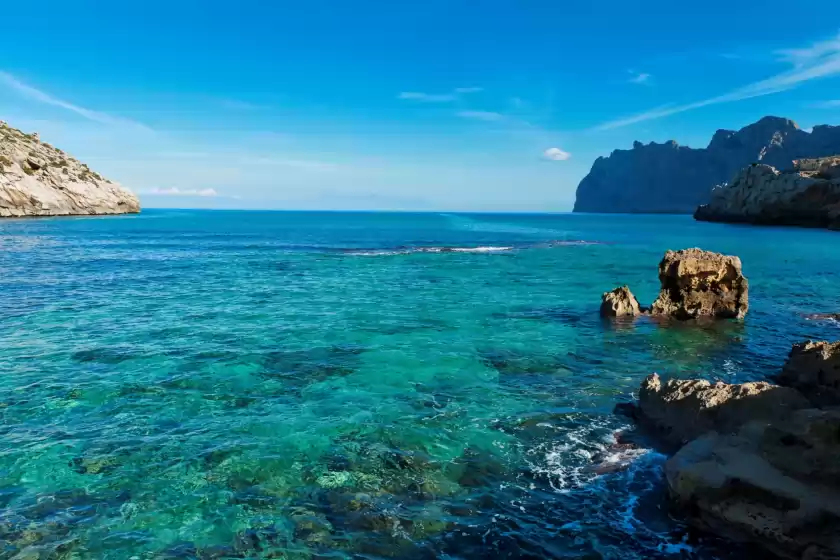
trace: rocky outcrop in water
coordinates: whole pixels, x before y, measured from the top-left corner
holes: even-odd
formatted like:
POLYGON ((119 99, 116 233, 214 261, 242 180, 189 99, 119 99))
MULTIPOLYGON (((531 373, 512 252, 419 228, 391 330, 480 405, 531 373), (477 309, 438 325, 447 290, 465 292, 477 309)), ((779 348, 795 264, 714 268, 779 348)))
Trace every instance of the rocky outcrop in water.
POLYGON ((755 543, 778 557, 796 559, 832 559, 840 557, 840 411, 836 400, 840 367, 840 343, 811 342, 795 345, 778 381, 792 386, 788 387, 762 382, 735 385, 697 380, 670 380, 665 383, 655 374, 645 379, 640 389, 639 402, 632 414, 642 425, 652 427, 671 444, 685 444, 666 463, 665 472, 670 498, 693 526, 732 540, 755 543))
POLYGON ((811 341, 794 345, 783 369, 777 380, 780 384, 798 389, 815 403, 820 406, 840 406, 840 342, 811 341))
POLYGON ((135 213, 140 211, 139 201, 135 195, 119 185, 104 178, 67 154, 41 141, 36 134, 26 134, 0 121, 0 217, 87 215, 135 213))
POLYGON ((694 248, 680 251, 668 251, 659 264, 659 274, 661 289, 658 297, 651 307, 651 314, 668 316, 683 320, 703 317, 726 318, 743 318, 748 310, 748 280, 743 276, 741 261, 737 256, 729 256, 694 248))
POLYGON ((632 150, 614 150, 609 157, 600 157, 594 163, 590 172, 578 185, 574 212, 635 213, 693 213, 698 206, 709 202, 713 186, 729 181, 740 169, 753 163, 762 163, 781 169, 789 169, 795 159, 826 157, 840 153, 840 126, 817 125, 810 133, 802 130, 792 120, 776 117, 766 117, 738 131, 717 130, 706 149, 695 149, 679 145, 674 141, 661 144, 635 142, 632 150))
POLYGON ((600 312, 601 317, 633 317, 637 316, 641 313, 639 303, 627 286, 623 286, 603 294, 600 312))
POLYGON ((671 443, 682 444, 707 432, 734 433, 747 421, 780 419, 789 416, 791 412, 810 407, 809 401, 796 390, 763 382, 736 384, 714 383, 704 380, 680 380, 672 379, 664 383, 657 374, 651 374, 642 384, 639 395, 639 417, 649 425, 656 428, 671 443))
POLYGON ((781 171, 767 165, 752 165, 742 170, 730 184, 717 187, 712 192, 710 202, 697 208, 694 215, 695 219, 703 221, 799 226, 840 229, 840 157, 825 158, 795 161, 793 170, 781 171))
MULTIPOLYGON (((741 262, 738 257, 693 248, 679 251, 667 251, 659 265, 660 292, 650 309, 643 311, 649 315, 685 320, 704 318, 743 318, 748 311, 748 279, 743 275, 741 262)), ((625 286, 603 294, 600 312, 602 317, 635 316, 641 313, 638 303, 629 288, 625 286)))

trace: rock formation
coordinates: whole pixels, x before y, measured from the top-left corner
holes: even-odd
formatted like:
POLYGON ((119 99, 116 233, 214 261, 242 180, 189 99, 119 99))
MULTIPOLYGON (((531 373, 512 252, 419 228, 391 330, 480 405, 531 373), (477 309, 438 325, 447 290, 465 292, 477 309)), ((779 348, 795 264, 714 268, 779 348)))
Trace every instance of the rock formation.
POLYGON ((781 421, 754 422, 744 425, 738 435, 723 435, 711 432, 689 443, 668 461, 665 468, 668 489, 675 503, 689 514, 689 520, 694 526, 736 541, 750 541, 762 546, 769 552, 783 558, 800 559, 828 559, 840 556, 840 487, 838 483, 840 443, 836 435, 840 430, 840 413, 807 408, 781 421))
POLYGON ((104 178, 67 154, 41 141, 36 134, 26 134, 0 121, 0 217, 84 215, 135 213, 140 211, 139 201, 135 195, 123 187, 104 178))
POLYGON ((623 286, 603 294, 600 312, 601 317, 634 317, 641 314, 639 303, 627 286, 623 286))
POLYGON ((600 157, 594 163, 590 172, 578 185, 574 212, 635 213, 692 213, 699 205, 708 203, 713 186, 729 181, 740 169, 753 163, 762 163, 787 170, 795 159, 826 157, 840 153, 840 126, 816 126, 811 133, 803 131, 791 120, 775 117, 766 117, 738 131, 717 130, 706 149, 694 149, 678 145, 675 141, 660 144, 635 142, 632 150, 616 150, 608 157, 600 157))
POLYGON ((809 401, 796 390, 763 382, 757 382, 734 385, 722 383, 711 383, 705 380, 681 380, 671 379, 664 384, 656 373, 643 380, 639 395, 639 418, 661 432, 670 443, 682 444, 710 431, 728 434, 736 433, 745 422, 752 420, 767 420, 784 418, 794 411, 810 407, 809 401))
MULTIPOLYGON (((660 292, 650 309, 643 312, 651 315, 684 320, 703 318, 743 318, 748 310, 748 282, 742 271, 740 258, 694 248, 678 251, 668 251, 659 264, 660 292)), ((603 294, 600 312, 602 317, 636 316, 642 313, 638 303, 627 285, 603 294)))
POLYGON ((840 406, 840 342, 816 342, 811 341, 794 345, 787 361, 777 380, 780 384, 798 389, 815 403, 820 406, 840 406))
POLYGON ((758 544, 779 557, 811 560, 840 558, 840 410, 840 399, 840 343, 810 342, 795 345, 779 379, 786 387, 763 382, 734 385, 697 380, 670 380, 664 384, 656 373, 645 379, 640 389, 639 402, 632 414, 641 424, 655 428, 670 444, 685 444, 666 462, 665 473, 670 497, 692 525, 730 539, 758 544))
POLYGON ((695 248, 675 252, 669 250, 659 264, 659 274, 661 289, 658 297, 651 307, 651 314, 669 316, 683 320, 703 317, 726 318, 743 318, 748 310, 748 280, 743 276, 740 258, 733 256, 727 256, 695 248))
POLYGON ((709 203, 698 207, 695 212, 695 219, 703 221, 746 223, 773 225, 786 225, 840 229, 840 157, 823 158, 795 161, 793 170, 781 172, 768 165, 754 164, 742 170, 730 184, 717 187, 713 190, 709 203))

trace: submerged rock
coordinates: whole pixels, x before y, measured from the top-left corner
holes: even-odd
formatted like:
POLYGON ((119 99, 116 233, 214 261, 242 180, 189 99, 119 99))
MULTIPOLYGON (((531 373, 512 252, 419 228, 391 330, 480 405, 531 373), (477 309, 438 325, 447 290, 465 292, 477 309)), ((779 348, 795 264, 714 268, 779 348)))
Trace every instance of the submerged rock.
POLYGON ((67 154, 41 141, 36 134, 26 134, 0 121, 0 217, 87 215, 136 213, 140 211, 139 201, 133 193, 117 184, 104 178, 67 154))
POLYGON ((645 379, 640 389, 637 418, 661 431, 670 443, 681 444, 710 431, 728 434, 735 433, 746 422, 754 420, 781 420, 797 410, 808 408, 810 404, 808 400, 794 389, 761 382, 739 384, 711 383, 705 380, 681 380, 671 379, 663 384, 658 374, 652 374, 645 379))
POLYGON ((637 316, 641 313, 639 304, 636 298, 627 286, 622 286, 603 294, 600 310, 601 317, 633 317, 637 316))
POLYGON ((660 262, 659 269, 661 289, 658 297, 651 307, 651 314, 671 317, 682 320, 704 317, 721 318, 743 318, 748 310, 748 280, 743 276, 740 258, 694 248, 680 251, 668 251, 660 262))
POLYGON ((741 170, 728 185, 721 185, 712 191, 710 202, 697 208, 694 215, 695 219, 703 221, 744 223, 771 225, 784 225, 840 229, 840 156, 795 161, 793 170, 779 171, 770 165, 754 164, 741 170))
POLYGON ((780 375, 776 378, 780 384, 797 389, 803 393, 818 406, 840 405, 840 341, 831 343, 824 341, 818 342, 811 341, 794 345, 780 375))

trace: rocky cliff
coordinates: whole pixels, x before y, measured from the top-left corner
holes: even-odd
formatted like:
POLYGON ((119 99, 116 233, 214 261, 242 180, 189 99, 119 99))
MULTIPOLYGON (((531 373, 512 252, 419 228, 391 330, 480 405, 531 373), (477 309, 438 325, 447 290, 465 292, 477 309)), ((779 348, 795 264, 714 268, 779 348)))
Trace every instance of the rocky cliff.
POLYGON ((597 158, 590 172, 578 186, 574 212, 638 213, 692 213, 700 205, 708 202, 713 187, 730 180, 742 167, 759 162, 782 169, 790 168, 794 159, 825 157, 840 153, 840 126, 816 126, 811 133, 801 130, 792 120, 776 117, 766 117, 738 131, 717 130, 706 149, 695 149, 678 145, 674 140, 663 144, 635 142, 632 150, 616 150, 608 157, 597 158))
POLYGON ((747 223, 771 225, 788 225, 840 229, 840 156, 805 160, 795 160, 793 170, 781 172, 770 166, 761 164, 752 165, 742 170, 731 183, 717 187, 712 192, 709 204, 699 206, 695 213, 696 220, 723 222, 747 223))
POLYGON ((87 215, 135 213, 140 211, 139 201, 135 195, 119 185, 104 178, 67 154, 41 141, 36 134, 26 134, 0 121, 0 217, 87 215))

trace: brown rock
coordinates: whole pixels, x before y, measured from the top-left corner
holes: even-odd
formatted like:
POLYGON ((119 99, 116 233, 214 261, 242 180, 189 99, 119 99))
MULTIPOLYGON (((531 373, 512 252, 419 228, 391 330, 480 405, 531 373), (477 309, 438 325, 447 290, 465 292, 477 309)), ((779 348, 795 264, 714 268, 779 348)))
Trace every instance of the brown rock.
POLYGON ((667 462, 665 471, 670 494, 678 505, 683 506, 691 524, 730 539, 757 543, 782 558, 828 559, 840 557, 840 467, 837 460, 840 455, 840 413, 809 409, 796 412, 782 421, 747 423, 737 435, 707 434, 689 443, 667 462))
POLYGON ((603 294, 600 310, 601 317, 617 317, 630 316, 634 317, 640 315, 640 307, 638 301, 627 286, 623 286, 603 294))
POLYGON ((646 378, 640 389, 638 417, 645 423, 661 431, 669 443, 682 444, 711 430, 726 434, 736 433, 745 422, 756 420, 782 420, 793 412, 810 406, 809 401, 796 390, 763 382, 756 382, 740 384, 711 383, 705 380, 680 380, 672 379, 663 384, 657 373, 646 378))
POLYGON ((693 319, 701 317, 726 318, 743 318, 748 310, 748 280, 743 276, 740 258, 733 256, 728 256, 695 248, 675 252, 668 251, 660 263, 659 272, 661 291, 651 309, 651 314, 667 316, 682 320, 693 319))
POLYGON ((818 342, 811 341, 794 345, 778 379, 779 384, 798 389, 818 406, 840 405, 840 341, 831 343, 826 341, 818 342))

